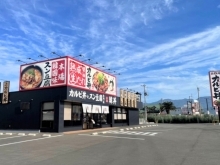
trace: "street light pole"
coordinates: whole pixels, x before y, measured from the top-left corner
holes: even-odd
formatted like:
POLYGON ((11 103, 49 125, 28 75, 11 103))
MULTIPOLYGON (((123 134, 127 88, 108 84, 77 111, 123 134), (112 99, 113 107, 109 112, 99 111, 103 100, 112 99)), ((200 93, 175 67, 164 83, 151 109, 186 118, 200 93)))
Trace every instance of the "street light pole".
POLYGON ((141 86, 145 87, 144 88, 144 104, 145 118, 145 124, 147 122, 147 118, 146 105, 146 95, 147 97, 146 88, 145 90, 146 85, 145 84, 141 86))

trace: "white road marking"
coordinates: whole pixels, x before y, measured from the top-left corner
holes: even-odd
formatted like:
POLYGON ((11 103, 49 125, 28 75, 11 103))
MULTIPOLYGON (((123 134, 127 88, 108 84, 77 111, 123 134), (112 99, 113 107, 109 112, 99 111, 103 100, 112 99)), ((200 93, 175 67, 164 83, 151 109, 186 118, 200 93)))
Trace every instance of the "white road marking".
POLYGON ((125 132, 119 131, 121 132, 115 131, 108 131, 105 133, 109 133, 112 134, 110 133, 115 134, 122 134, 135 135, 139 135, 150 136, 148 135, 152 136, 156 136, 155 135, 159 133, 157 132, 138 132, 124 131, 125 132))
POLYGON ((143 133, 143 135, 147 135, 151 133, 152 132, 145 132, 147 133, 143 133))
POLYGON ((27 135, 32 136, 36 136, 36 134, 30 133, 27 135))
POLYGON ((42 136, 52 137, 51 136, 50 134, 44 134, 42 136))
POLYGON ((151 136, 155 136, 157 133, 150 133, 152 134, 148 134, 151 136))
POLYGON ((0 138, 0 140, 5 139, 7 139, 19 137, 25 137, 23 136, 14 136, 10 137, 0 138))
MULTIPOLYGON (((95 135, 97 137, 103 137, 116 138, 128 139, 135 140, 144 140, 146 139, 140 138, 135 138, 125 137, 111 136, 95 135)), ((93 136, 94 138, 94 135, 83 134, 79 134, 77 135, 84 136, 93 136)))
POLYGON ((34 141, 36 141, 44 139, 49 139, 55 137, 64 136, 62 135, 56 135, 58 136, 54 136, 48 137, 40 138, 28 140, 16 142, 11 143, 1 144, 0 147, 5 146, 16 144, 29 142, 34 141))

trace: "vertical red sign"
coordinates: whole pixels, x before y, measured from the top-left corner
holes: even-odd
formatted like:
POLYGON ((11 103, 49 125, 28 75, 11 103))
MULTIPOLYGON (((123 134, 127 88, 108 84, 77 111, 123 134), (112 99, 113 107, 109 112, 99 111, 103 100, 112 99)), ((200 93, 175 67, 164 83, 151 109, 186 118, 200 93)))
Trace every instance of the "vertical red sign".
POLYGON ((86 85, 86 67, 83 65, 72 60, 69 60, 69 68, 68 72, 69 76, 69 82, 67 82, 71 85, 73 85, 81 87, 85 87, 86 85))
POLYGON ((51 84, 54 85, 60 85, 64 83, 65 83, 65 60, 56 60, 58 61, 53 61, 52 64, 51 79, 51 84))

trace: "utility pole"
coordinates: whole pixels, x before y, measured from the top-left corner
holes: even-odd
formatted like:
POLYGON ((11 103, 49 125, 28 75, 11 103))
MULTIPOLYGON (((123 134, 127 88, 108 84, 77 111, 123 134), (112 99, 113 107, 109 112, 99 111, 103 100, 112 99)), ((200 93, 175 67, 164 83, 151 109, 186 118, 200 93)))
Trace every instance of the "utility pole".
POLYGON ((145 85, 140 85, 144 87, 144 104, 145 118, 145 124, 147 122, 147 118, 146 105, 146 97, 147 95, 145 87, 146 89, 146 85, 144 84, 145 85))
POLYGON ((200 91, 199 87, 197 87, 198 97, 198 109, 201 116, 200 106, 199 93, 199 89, 200 91))

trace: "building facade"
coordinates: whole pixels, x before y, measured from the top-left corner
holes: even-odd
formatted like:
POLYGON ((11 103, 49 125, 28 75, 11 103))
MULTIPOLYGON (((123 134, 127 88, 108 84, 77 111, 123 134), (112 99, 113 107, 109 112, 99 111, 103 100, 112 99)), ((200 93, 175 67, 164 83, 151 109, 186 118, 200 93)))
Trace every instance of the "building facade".
POLYGON ((139 94, 132 93, 123 91, 123 97, 119 98, 116 94, 116 77, 115 77, 69 57, 62 57, 62 58, 39 62, 21 66, 19 86, 19 91, 15 92, 8 92, 7 95, 3 92, 1 95, 2 100, 0 104, 0 129, 16 129, 39 130, 42 132, 61 132, 77 130, 130 125, 139 125, 139 109, 143 107, 139 94), (124 92, 129 94, 125 96, 124 92))

